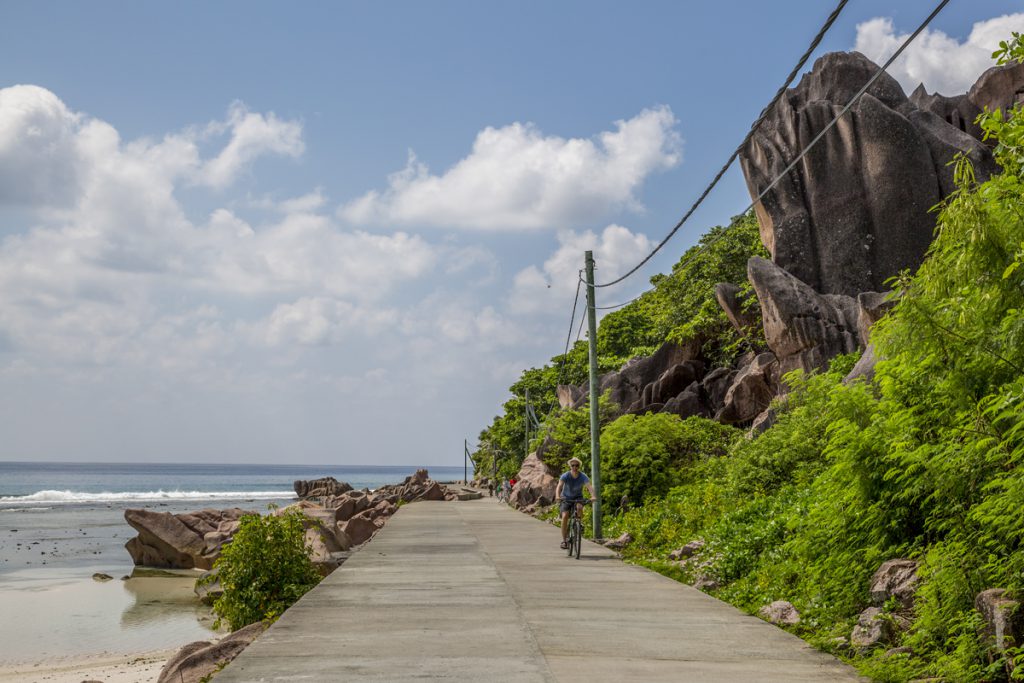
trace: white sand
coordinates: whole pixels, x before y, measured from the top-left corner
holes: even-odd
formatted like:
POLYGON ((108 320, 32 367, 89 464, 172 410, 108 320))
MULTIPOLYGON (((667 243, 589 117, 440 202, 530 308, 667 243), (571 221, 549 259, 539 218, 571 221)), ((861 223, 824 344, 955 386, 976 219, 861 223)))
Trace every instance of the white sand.
POLYGON ((152 683, 156 681, 164 664, 177 650, 174 649, 128 655, 95 655, 65 658, 34 664, 24 664, 0 667, 0 683, 80 683, 91 680, 102 681, 106 683, 152 683))

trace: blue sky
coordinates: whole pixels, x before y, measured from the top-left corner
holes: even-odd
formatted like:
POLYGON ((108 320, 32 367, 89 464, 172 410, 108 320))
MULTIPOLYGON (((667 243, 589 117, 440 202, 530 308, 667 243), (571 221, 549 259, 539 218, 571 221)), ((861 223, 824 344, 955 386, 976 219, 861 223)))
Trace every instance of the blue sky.
MULTIPOLYGON (((633 265, 671 228, 745 133, 830 11, 833 3, 557 2, 246 3, 8 2, 0 6, 0 409, 0 459, 421 464, 459 464, 462 445, 491 420, 521 369, 544 363, 563 348, 582 250, 595 249, 601 281, 633 265)), ((987 65, 992 41, 1024 28, 1020 2, 953 0, 893 72, 908 90, 919 82, 949 95, 964 91, 987 65)), ((817 53, 858 48, 878 61, 931 10, 932 3, 852 1, 817 53)), ((630 299, 712 225, 726 222, 750 201, 736 168, 665 250, 630 281, 600 293, 607 305, 630 299)))

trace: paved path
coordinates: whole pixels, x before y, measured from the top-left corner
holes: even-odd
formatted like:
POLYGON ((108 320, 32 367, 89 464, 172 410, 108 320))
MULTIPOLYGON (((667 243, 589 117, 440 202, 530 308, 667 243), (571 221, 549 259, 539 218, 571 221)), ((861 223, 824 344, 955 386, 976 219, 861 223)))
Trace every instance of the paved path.
POLYGON ((403 507, 367 546, 298 602, 215 679, 216 683, 251 681, 450 680, 474 681, 703 682, 859 681, 852 669, 791 635, 688 586, 618 560, 611 551, 586 541, 579 562, 558 549, 558 529, 486 498, 467 502, 420 502, 403 507))

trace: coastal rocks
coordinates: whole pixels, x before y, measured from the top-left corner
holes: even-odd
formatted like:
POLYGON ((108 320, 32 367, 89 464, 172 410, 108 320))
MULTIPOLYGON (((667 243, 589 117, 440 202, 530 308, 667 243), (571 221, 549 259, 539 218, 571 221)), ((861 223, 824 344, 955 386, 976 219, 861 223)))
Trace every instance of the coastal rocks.
MULTIPOLYGON (((883 73, 857 102, 794 167, 755 206, 762 239, 776 264, 821 293, 853 295, 882 288, 886 280, 904 269, 919 265, 932 238, 936 217, 928 211, 948 192, 948 163, 956 151, 964 151, 974 164, 981 181, 994 165, 990 151, 976 139, 936 115, 915 106, 892 77, 883 73)), ((741 153, 740 160, 750 194, 755 199, 835 117, 858 90, 876 74, 879 67, 858 52, 828 54, 816 61, 813 69, 777 103, 741 153)))
POLYGON ((558 481, 559 473, 540 459, 536 453, 531 453, 525 458, 519 471, 516 476, 517 483, 511 494, 510 503, 514 507, 522 509, 534 504, 545 506, 553 503, 558 481))
POLYGON ((917 574, 918 562, 906 559, 893 559, 883 563, 872 577, 870 592, 872 604, 881 607, 891 598, 895 599, 900 608, 906 610, 912 607, 918 578, 917 574))
MULTIPOLYGON (((692 365, 678 376, 666 374, 676 366, 698 360, 702 340, 694 340, 683 345, 670 342, 664 344, 649 357, 630 360, 616 372, 606 374, 599 379, 601 393, 610 392, 610 399, 623 411, 642 412, 652 404, 660 403, 677 394, 698 377, 697 366, 692 365), (662 385, 656 390, 648 387, 660 381, 662 385)), ((584 385, 581 398, 572 407, 578 407, 585 401, 588 393, 587 385, 584 385)))
POLYGON ((866 650, 884 644, 891 643, 895 632, 892 622, 879 607, 870 607, 862 612, 858 617, 858 622, 854 627, 850 637, 850 642, 853 647, 859 650, 866 650))
POLYGON ((269 624, 258 622, 235 631, 216 643, 205 641, 198 641, 186 645, 167 662, 160 673, 157 683, 197 683, 206 680, 229 663, 264 631, 269 624))
POLYGON ((783 375, 795 369, 802 369, 808 373, 826 368, 829 360, 839 354, 856 352, 860 347, 857 321, 859 314, 856 302, 852 297, 837 295, 822 295, 803 282, 770 261, 753 256, 748 262, 748 276, 757 294, 761 307, 765 335, 768 346, 779 360, 779 373, 783 375))
POLYGON ((723 400, 722 407, 715 416, 716 420, 724 424, 747 424, 768 408, 776 394, 779 384, 779 364, 774 354, 766 352, 758 355, 737 373, 723 400))
POLYGON ((761 608, 758 613, 762 618, 776 625, 783 626, 793 626, 799 624, 800 620, 799 612, 796 609, 789 601, 775 601, 761 608))
POLYGON ((985 619, 984 637, 989 647, 1000 651, 1010 647, 1018 646, 1024 633, 1024 613, 1020 608, 1019 602, 1009 597, 1007 590, 995 588, 986 590, 978 594, 975 599, 975 607, 985 619))
POLYGON ((340 482, 333 477, 326 477, 313 480, 296 480, 293 485, 296 495, 300 498, 309 498, 316 497, 337 496, 352 490, 352 486, 345 482, 340 482))
POLYGON ((626 532, 615 539, 605 541, 603 545, 607 548, 614 550, 622 550, 634 541, 633 536, 627 532, 626 532))
POLYGON ((341 529, 353 546, 361 545, 370 539, 379 527, 373 520, 361 515, 357 515, 341 525, 341 529))
POLYGON ((113 577, 107 574, 98 572, 93 574, 91 578, 95 581, 100 582, 105 582, 113 580, 113 577))
POLYGON ((668 554, 667 559, 671 561, 679 561, 693 556, 697 553, 704 547, 705 543, 700 540, 694 540, 677 549, 672 551, 668 554))
POLYGON ((255 513, 237 508, 224 510, 208 509, 184 514, 160 513, 142 509, 126 509, 124 515, 126 521, 138 532, 137 536, 129 540, 125 546, 135 565, 151 567, 182 569, 211 569, 214 562, 219 556, 222 545, 233 531, 242 515, 255 513))
POLYGON ((715 285, 714 292, 716 300, 726 315, 734 330, 742 335, 748 334, 751 328, 755 326, 757 322, 756 316, 746 311, 747 302, 742 296, 742 289, 737 285, 729 283, 720 283, 715 285))

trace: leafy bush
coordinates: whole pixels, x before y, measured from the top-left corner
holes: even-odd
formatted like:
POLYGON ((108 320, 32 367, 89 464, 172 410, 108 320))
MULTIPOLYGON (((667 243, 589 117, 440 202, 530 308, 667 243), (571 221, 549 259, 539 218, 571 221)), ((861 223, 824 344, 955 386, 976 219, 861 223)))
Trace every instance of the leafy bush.
POLYGON ((650 498, 659 498, 668 493, 669 489, 685 482, 692 467, 698 461, 724 455, 732 442, 740 432, 734 428, 700 417, 691 417, 684 420, 674 414, 622 415, 603 430, 601 436, 603 498, 614 506, 624 495, 635 504, 650 498))
POLYGON ((309 558, 304 537, 303 515, 295 510, 286 510, 282 514, 258 515, 244 515, 240 521, 240 527, 215 564, 216 575, 210 578, 219 581, 224 593, 213 605, 218 627, 221 621, 226 621, 233 631, 261 620, 275 620, 290 606, 319 582, 321 577, 309 558))

